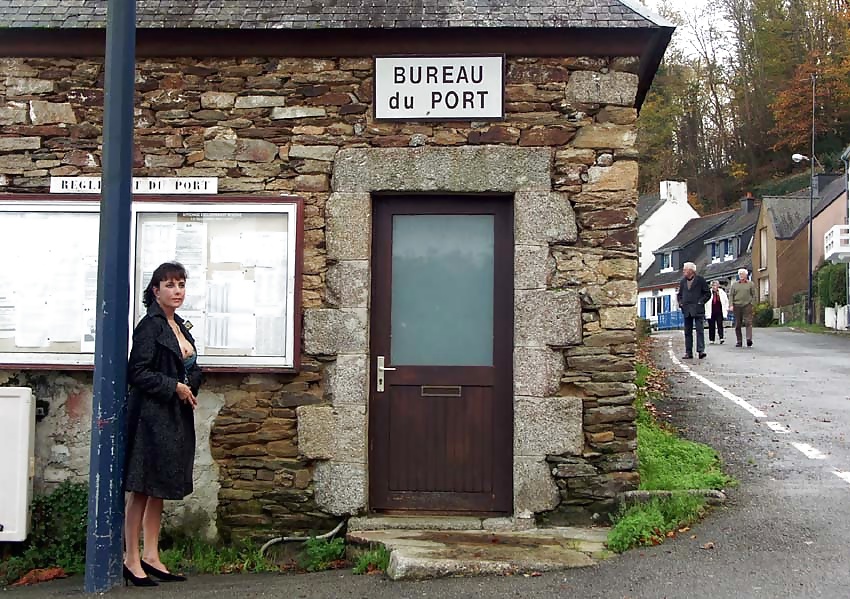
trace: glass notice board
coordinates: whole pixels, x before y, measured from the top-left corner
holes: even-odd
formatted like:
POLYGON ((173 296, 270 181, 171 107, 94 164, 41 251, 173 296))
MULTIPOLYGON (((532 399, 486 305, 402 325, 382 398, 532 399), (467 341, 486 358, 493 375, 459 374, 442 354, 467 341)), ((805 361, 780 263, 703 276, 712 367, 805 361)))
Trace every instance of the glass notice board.
MULTIPOLYGON (((299 207, 297 200, 278 201, 273 197, 230 203, 217 196, 216 201, 134 201, 131 230, 130 312, 127 325, 132 328, 146 312, 141 297, 154 269, 163 262, 177 260, 187 268, 187 297, 178 314, 190 322, 202 366, 227 368, 295 369, 297 346, 296 314, 299 207)), ((93 365, 99 219, 97 202, 46 201, 38 202, 0 201, 0 365, 79 366, 93 365)))

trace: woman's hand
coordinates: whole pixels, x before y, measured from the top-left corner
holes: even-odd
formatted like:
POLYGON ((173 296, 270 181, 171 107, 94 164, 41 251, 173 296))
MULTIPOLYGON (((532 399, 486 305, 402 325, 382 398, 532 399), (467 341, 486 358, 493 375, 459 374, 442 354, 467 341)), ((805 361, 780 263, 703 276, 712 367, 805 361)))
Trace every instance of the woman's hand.
POLYGON ((183 401, 189 404, 194 410, 197 405, 197 399, 191 390, 189 386, 183 383, 178 382, 176 386, 176 392, 179 398, 183 401))

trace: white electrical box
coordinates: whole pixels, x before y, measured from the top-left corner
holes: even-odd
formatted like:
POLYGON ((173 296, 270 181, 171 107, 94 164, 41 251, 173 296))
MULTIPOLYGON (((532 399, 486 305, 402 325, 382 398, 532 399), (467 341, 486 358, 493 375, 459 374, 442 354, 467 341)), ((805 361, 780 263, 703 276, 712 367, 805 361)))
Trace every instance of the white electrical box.
POLYGON ((3 488, 0 494, 0 542, 25 540, 30 530, 30 507, 32 496, 34 469, 35 417, 35 402, 30 388, 18 387, 0 387, 0 468, 0 480, 3 488))

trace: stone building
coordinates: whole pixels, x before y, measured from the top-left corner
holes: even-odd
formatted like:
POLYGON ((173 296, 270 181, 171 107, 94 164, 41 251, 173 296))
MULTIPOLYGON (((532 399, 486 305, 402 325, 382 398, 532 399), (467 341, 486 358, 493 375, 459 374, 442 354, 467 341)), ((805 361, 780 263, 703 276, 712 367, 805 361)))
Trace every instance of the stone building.
MULTIPOLYGON (((618 492, 637 487, 633 365, 635 351, 637 154, 635 143, 637 115, 673 30, 633 0, 560 0, 544 5, 424 2, 415 11, 394 3, 228 2, 138 1, 135 177, 216 177, 219 194, 204 200, 225 202, 229 196, 297 196, 303 203, 300 369, 296 372, 223 372, 210 369, 200 399, 196 493, 175 508, 214 535, 258 537, 325 528, 344 517, 379 511, 433 511, 508 518, 499 524, 587 523, 610 512, 618 492), (385 55, 503 57, 503 113, 493 118, 376 120, 376 58, 385 55), (377 392, 377 357, 386 359, 386 391, 377 392), (438 305, 455 312, 435 314, 438 305)), ((101 174, 105 2, 33 0, 0 8, 0 191, 15 198, 48 193, 51 178, 101 174)), ((0 370, 0 384, 32 386, 45 413, 37 428, 37 485, 86 477, 91 406, 91 372, 16 366, 0 370)))

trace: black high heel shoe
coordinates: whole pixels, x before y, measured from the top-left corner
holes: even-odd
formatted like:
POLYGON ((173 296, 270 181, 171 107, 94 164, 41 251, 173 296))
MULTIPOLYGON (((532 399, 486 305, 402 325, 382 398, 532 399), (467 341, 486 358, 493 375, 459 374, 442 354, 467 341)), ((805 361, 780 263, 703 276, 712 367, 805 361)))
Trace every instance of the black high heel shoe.
POLYGON ((156 568, 142 560, 141 565, 142 569, 149 575, 153 576, 164 582, 182 582, 188 579, 184 576, 163 571, 156 568))
POLYGON ((157 582, 146 576, 144 577, 135 576, 124 564, 123 569, 123 575, 125 586, 131 583, 135 586, 140 587, 148 587, 159 586, 157 582))

